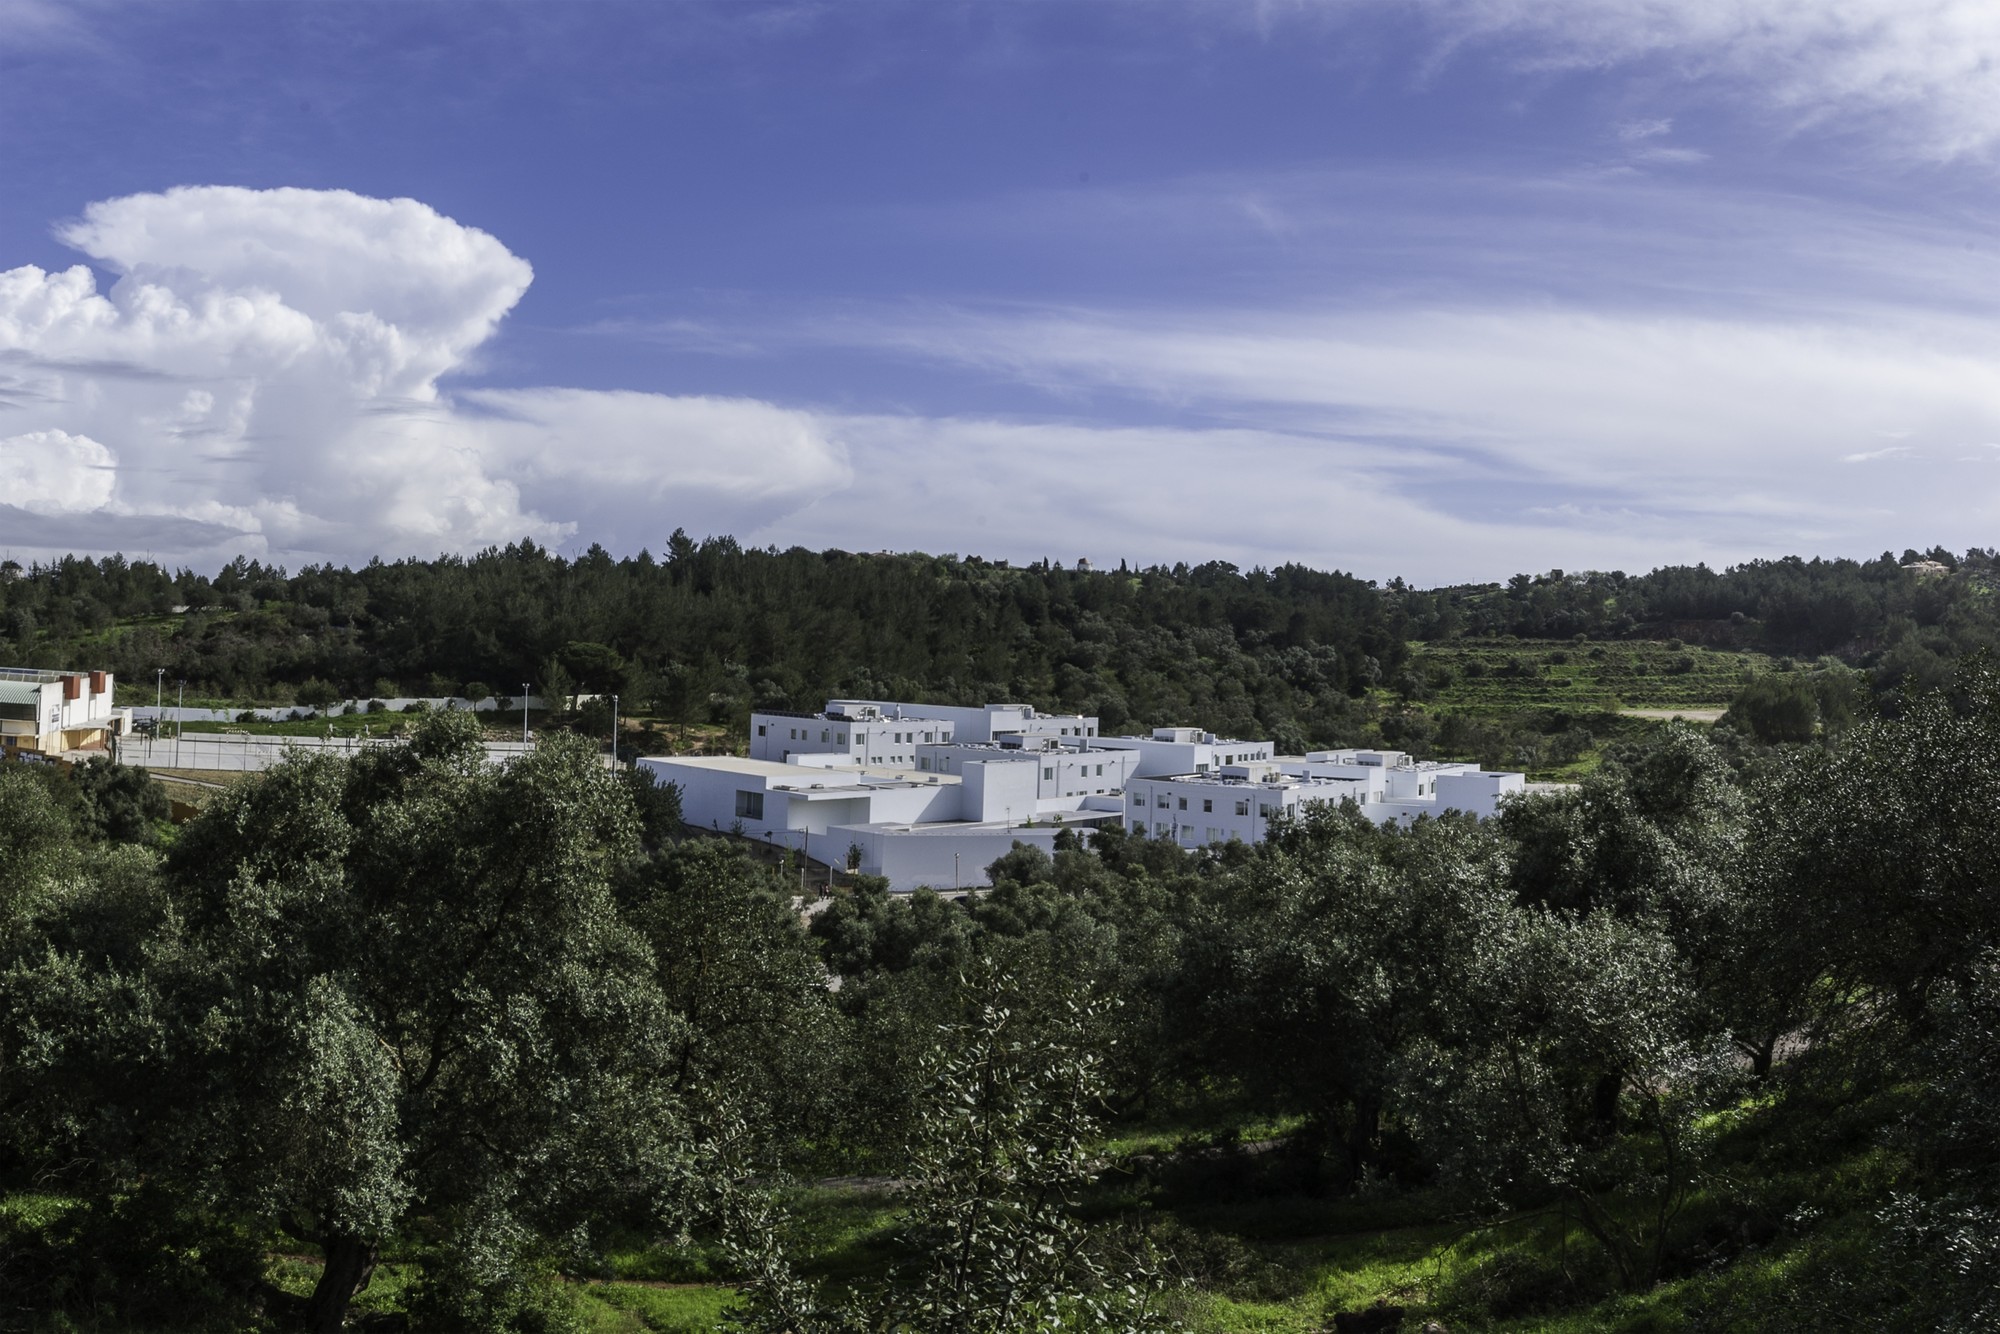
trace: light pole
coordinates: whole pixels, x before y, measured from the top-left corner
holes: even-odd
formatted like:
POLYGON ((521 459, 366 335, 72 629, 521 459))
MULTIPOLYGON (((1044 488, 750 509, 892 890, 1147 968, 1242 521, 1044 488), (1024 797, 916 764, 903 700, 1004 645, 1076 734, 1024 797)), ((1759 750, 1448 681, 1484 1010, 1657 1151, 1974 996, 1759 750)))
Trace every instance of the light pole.
POLYGON ((150 763, 152 746, 159 739, 162 722, 163 685, 164 667, 156 668, 156 707, 155 724, 152 735, 149 739, 148 758, 150 763))
POLYGON ((528 740, 528 716, 530 683, 522 683, 523 720, 522 741, 525 746, 528 740))
POLYGON ((611 767, 615 771, 618 766, 617 740, 618 736, 618 716, 619 696, 614 693, 612 697, 611 736, 611 767))
POLYGON ((179 745, 181 730, 179 719, 180 715, 184 710, 184 701, 185 681, 183 677, 177 684, 177 714, 175 732, 175 739, 176 743, 174 751, 175 767, 179 767, 180 752, 179 745))

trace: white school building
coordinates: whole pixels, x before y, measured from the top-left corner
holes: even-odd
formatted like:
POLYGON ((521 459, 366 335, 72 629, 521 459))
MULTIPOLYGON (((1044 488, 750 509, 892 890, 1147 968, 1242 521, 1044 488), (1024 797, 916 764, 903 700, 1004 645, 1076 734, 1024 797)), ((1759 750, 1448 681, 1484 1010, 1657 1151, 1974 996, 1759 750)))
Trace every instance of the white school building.
POLYGON ((1347 749, 1280 758, 1269 741, 1228 739, 1193 728, 1161 728, 1144 737, 1102 737, 1094 716, 1041 714, 1028 705, 994 704, 973 708, 837 698, 817 713, 755 712, 751 717, 750 757, 654 757, 637 762, 682 792, 683 819, 692 826, 742 833, 838 865, 859 848, 861 872, 886 877, 896 890, 983 885, 985 868, 1019 842, 1050 849, 1059 831, 1118 824, 1132 834, 1167 839, 1188 847, 1264 838, 1273 819, 1298 815, 1309 805, 1352 800, 1371 820, 1408 824, 1419 815, 1461 811, 1485 819, 1525 783, 1523 774, 1486 772, 1471 764, 1422 762, 1398 751, 1347 749))

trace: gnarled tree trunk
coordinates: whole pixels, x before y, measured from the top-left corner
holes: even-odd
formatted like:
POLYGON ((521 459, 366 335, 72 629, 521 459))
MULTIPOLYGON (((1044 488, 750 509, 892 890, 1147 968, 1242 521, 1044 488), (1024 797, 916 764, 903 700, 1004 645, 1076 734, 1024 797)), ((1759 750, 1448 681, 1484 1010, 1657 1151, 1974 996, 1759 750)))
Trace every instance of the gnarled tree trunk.
POLYGON ((321 1239, 326 1262, 320 1280, 307 1304, 306 1327, 314 1334, 339 1334, 345 1328, 347 1316, 353 1298, 366 1288, 371 1279, 379 1258, 379 1247, 374 1243, 352 1235, 334 1235, 321 1239))

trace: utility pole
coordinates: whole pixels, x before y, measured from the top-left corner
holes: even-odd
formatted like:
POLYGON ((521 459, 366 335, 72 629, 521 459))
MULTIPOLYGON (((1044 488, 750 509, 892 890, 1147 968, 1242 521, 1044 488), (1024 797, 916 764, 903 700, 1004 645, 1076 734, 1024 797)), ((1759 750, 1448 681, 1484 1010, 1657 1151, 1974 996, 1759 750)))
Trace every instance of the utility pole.
POLYGON ((175 739, 176 743, 174 751, 175 761, 175 767, 179 768, 180 754, 179 742, 181 734, 180 715, 184 710, 185 681, 183 677, 177 684, 177 714, 175 730, 175 739))
POLYGON ((524 745, 528 742, 529 708, 529 699, 530 683, 522 683, 523 724, 522 729, 522 741, 524 745))
POLYGON ((611 736, 611 766, 614 771, 618 768, 618 719, 619 697, 615 692, 612 696, 611 736))

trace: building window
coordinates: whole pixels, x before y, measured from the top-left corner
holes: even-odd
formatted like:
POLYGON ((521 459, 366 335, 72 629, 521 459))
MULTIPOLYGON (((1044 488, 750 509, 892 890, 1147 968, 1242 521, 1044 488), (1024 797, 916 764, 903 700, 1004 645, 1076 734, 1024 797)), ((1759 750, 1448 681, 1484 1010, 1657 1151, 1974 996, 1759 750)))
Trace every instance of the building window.
POLYGON ((927 757, 920 757, 919 762, 919 766, 921 770, 929 770, 931 767, 930 759, 927 757))
POLYGON ((1169 799, 1167 793, 1161 793, 1157 795, 1156 804, 1159 809, 1166 809, 1169 805, 1169 799))
POLYGON ((1206 830, 1206 841, 1211 844, 1219 843, 1224 841, 1222 831, 1214 827, 1208 827, 1206 830))
POLYGON ((1134 820, 1131 825, 1131 832, 1135 835, 1143 836, 1145 833, 1145 822, 1142 820, 1134 820))
POLYGON ((740 819, 762 820, 764 813, 764 793, 758 791, 738 790, 735 795, 735 816, 740 819))
POLYGON ((821 738, 823 744, 830 740, 830 734, 828 729, 822 729, 821 738))
POLYGON ((1213 799, 1203 799, 1202 809, 1206 813, 1213 813, 1213 799))
POLYGON ((1235 801, 1235 814, 1238 816, 1247 816, 1250 812, 1250 804, 1248 799, 1235 801))
POLYGON ((1042 776, 1044 780, 1049 780, 1054 778, 1054 769, 1051 767, 1044 767, 1042 771, 1042 776))
POLYGON ((1166 837, 1170 835, 1170 828, 1168 823, 1162 822, 1155 825, 1155 834, 1161 837, 1166 837))
POLYGON ((767 736, 767 729, 766 725, 760 724, 757 728, 757 735, 761 738, 767 736))
POLYGON ((1283 808, 1269 803, 1260 803, 1260 814, 1267 819, 1272 817, 1280 813, 1283 808))
POLYGON ((1178 809, 1185 811, 1188 808, 1186 796, 1183 796, 1178 799, 1178 809))

